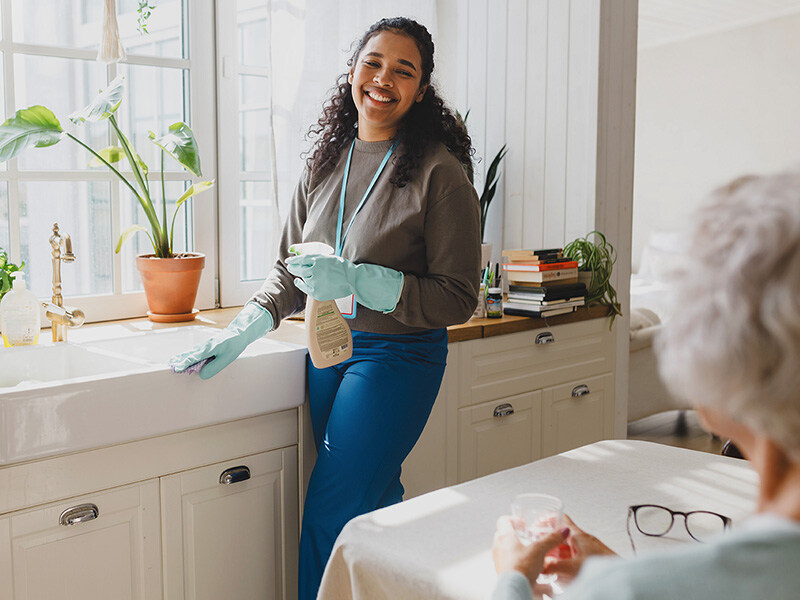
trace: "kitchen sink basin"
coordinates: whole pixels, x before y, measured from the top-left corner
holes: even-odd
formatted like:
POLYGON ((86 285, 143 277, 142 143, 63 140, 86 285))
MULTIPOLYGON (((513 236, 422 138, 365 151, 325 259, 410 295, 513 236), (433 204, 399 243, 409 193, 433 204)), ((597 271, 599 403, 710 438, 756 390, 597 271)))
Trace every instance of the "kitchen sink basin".
POLYGON ((140 367, 137 363, 96 352, 71 344, 64 343, 51 346, 25 346, 3 350, 0 356, 0 392, 5 392, 9 388, 27 388, 40 386, 52 382, 59 382, 63 380, 91 377, 131 370, 140 367))
POLYGON ((131 441, 297 407, 305 401, 306 348, 300 345, 264 338, 256 341, 233 363, 213 378, 204 381, 195 374, 174 374, 166 363, 170 357, 208 339, 219 331, 207 327, 189 326, 119 335, 119 328, 108 327, 117 336, 81 342, 78 335, 69 343, 0 349, 0 465, 131 441))

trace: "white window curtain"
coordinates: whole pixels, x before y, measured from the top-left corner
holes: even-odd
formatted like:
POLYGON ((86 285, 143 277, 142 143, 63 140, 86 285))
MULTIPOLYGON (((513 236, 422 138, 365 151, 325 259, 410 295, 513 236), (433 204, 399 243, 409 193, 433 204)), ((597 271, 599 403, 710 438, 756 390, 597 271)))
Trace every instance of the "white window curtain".
MULTIPOLYGON (((436 4, 435 0, 285 0, 270 0, 270 30, 272 121, 274 190, 277 200, 281 219, 285 218, 295 186, 303 169, 301 154, 307 151, 310 145, 305 135, 310 125, 319 118, 321 108, 336 80, 337 76, 347 71, 346 62, 359 38, 370 25, 382 18, 400 16, 411 18, 426 26, 436 41, 436 4)), ((279 230, 273 237, 275 250, 279 237, 279 230)), ((283 223, 276 223, 278 231, 283 223)))

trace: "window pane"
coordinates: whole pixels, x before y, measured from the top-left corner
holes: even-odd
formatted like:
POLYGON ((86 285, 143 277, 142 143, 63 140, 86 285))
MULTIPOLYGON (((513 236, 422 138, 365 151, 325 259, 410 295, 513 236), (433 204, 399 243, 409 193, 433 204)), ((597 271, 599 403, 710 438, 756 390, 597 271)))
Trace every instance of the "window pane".
POLYGON ((2 182, 0 185, 0 248, 4 249, 7 253, 10 251, 10 239, 9 230, 10 226, 9 222, 8 205, 8 189, 7 182, 2 182))
POLYGON ((118 21, 122 40, 127 53, 133 55, 140 55, 157 56, 167 58, 184 58, 184 46, 182 4, 181 0, 150 0, 149 4, 154 7, 147 22, 147 34, 142 34, 137 31, 138 5, 138 0, 117 0, 118 21))
POLYGON ((75 0, 12 0, 12 35, 15 42, 84 49, 92 48, 97 49, 100 42, 103 0, 82 0, 79 9, 75 0))
POLYGON ((241 170, 247 172, 269 171, 270 156, 269 151, 269 112, 265 109, 258 110, 242 110, 240 114, 240 140, 241 170))
MULTIPOLYGON (((14 55, 16 107, 23 108, 39 104, 53 111, 64 129, 74 130, 73 134, 96 150, 108 145, 108 123, 104 121, 84 124, 73 128, 67 117, 88 104, 107 83, 104 65, 95 61, 44 57, 29 55, 14 55)), ((86 169, 92 155, 72 140, 63 139, 52 147, 30 149, 19 157, 19 169, 24 170, 65 170, 86 169)))
POLYGON ((243 281, 263 279, 268 273, 273 263, 269 250, 269 243, 271 236, 273 219, 275 218, 270 185, 268 182, 243 182, 240 206, 241 273, 243 281))
MULTIPOLYGON (((143 232, 139 232, 126 242, 121 252, 122 257, 123 291, 128 292, 142 290, 142 285, 135 263, 135 257, 139 254, 150 254, 154 252, 150 238, 143 232)), ((198 199, 203 202, 202 194, 182 205, 175 220, 173 243, 173 252, 178 253, 193 250, 192 203, 198 199)), ((139 203, 123 187, 123 202, 122 231, 135 223, 144 226, 150 235, 150 225, 139 203)), ((166 183, 165 187, 168 200, 167 207, 167 227, 171 224, 176 201, 192 182, 172 181, 166 183)), ((152 181, 150 188, 157 215, 162 221, 162 198, 160 181, 152 181)))
MULTIPOLYGON (((144 66, 120 65, 120 70, 126 77, 125 95, 118 112, 122 130, 131 142, 152 173, 160 172, 160 150, 148 137, 148 132, 152 130, 158 137, 168 132, 169 125, 179 121, 184 121, 184 70, 180 69, 144 66)), ((167 155, 164 162, 166 171, 183 171, 182 167, 171 157, 167 155)))
POLYGON ((113 243, 111 237, 111 214, 109 184, 105 182, 20 182, 21 255, 25 262, 29 286, 40 297, 52 296, 51 247, 48 240, 52 233, 52 225, 57 221, 61 233, 70 235, 76 259, 74 263, 62 264, 63 296, 111 293, 112 289, 113 243))
MULTIPOLYGON (((80 7, 75 0, 12 0, 13 22, 13 37, 15 42, 40 45, 95 50, 99 48, 103 23, 103 0, 80 0, 80 7)), ((117 16, 122 42, 127 53, 172 58, 183 58, 182 2, 178 0, 164 1, 151 0, 151 4, 156 6, 149 19, 147 27, 149 34, 140 34, 137 29, 138 0, 118 0, 117 5, 117 16)))
POLYGON ((268 57, 267 42, 268 38, 267 23, 267 9, 265 0, 239 0, 237 6, 238 41, 240 57, 239 61, 241 65, 268 67, 268 57))
POLYGON ((267 77, 250 75, 240 75, 240 97, 241 109, 268 108, 269 90, 269 81, 267 77))

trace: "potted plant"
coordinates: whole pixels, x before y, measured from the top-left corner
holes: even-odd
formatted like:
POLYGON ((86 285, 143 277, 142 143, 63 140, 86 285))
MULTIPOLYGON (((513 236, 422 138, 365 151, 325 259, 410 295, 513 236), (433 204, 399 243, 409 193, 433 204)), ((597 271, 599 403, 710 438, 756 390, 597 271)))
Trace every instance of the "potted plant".
POLYGON ((21 270, 24 266, 24 261, 19 266, 9 261, 6 251, 0 248, 0 300, 2 300, 3 296, 11 289, 17 272, 21 270))
MULTIPOLYGON (((488 211, 495 194, 500 174, 498 170, 501 162, 507 153, 507 146, 504 144, 495 156, 488 169, 485 177, 484 186, 479 198, 480 202, 481 220, 481 260, 483 266, 491 260, 492 245, 484 242, 486 219, 488 215, 488 211)), ((460 113, 456 112, 457 117, 466 130, 466 121, 471 110, 467 110, 463 118, 460 113)), ((467 165, 463 165, 468 176, 470 183, 474 183, 473 170, 467 165)))
POLYGON ((164 176, 164 153, 168 154, 193 175, 202 177, 198 147, 190 127, 182 122, 173 123, 166 134, 158 137, 151 131, 148 138, 161 149, 161 214, 156 210, 155 190, 151 191, 147 178, 148 168, 118 125, 115 114, 122 100, 124 77, 118 76, 87 106, 67 117, 74 125, 107 120, 115 133, 119 143, 96 151, 62 127, 53 112, 40 104, 19 110, 0 126, 0 161, 10 160, 29 148, 51 146, 66 138, 72 139, 94 156, 89 166, 105 166, 118 177, 139 202, 150 227, 134 225, 122 232, 115 250, 119 252, 122 244, 136 232, 145 231, 153 247, 153 254, 137 255, 137 266, 142 277, 151 320, 165 322, 192 320, 196 313, 193 309, 205 256, 199 253, 175 253, 173 249, 175 219, 181 206, 197 194, 213 187, 214 181, 200 181, 192 185, 177 199, 172 218, 168 220, 164 176), (134 179, 123 175, 114 165, 126 158, 134 179))
POLYGON ((578 262, 579 279, 586 283, 587 291, 586 306, 597 303, 611 307, 612 313, 611 325, 616 315, 621 315, 621 309, 617 301, 616 292, 610 281, 614 264, 616 260, 616 251, 601 232, 595 230, 589 233, 585 237, 576 239, 565 246, 563 250, 564 257, 578 262))

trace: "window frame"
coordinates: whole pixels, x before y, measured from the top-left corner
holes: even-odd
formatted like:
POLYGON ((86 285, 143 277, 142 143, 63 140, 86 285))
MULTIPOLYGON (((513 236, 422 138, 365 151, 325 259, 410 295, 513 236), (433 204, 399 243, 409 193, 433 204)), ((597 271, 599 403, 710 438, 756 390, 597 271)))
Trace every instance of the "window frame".
MULTIPOLYGON (((122 63, 137 66, 150 66, 184 69, 190 85, 184 89, 190 124, 198 142, 205 179, 215 179, 217 167, 216 90, 214 47, 214 0, 183 0, 183 25, 188 58, 180 59, 128 54, 122 63)), ((0 181, 8 185, 9 259, 18 263, 21 255, 20 200, 20 183, 27 181, 94 181, 110 183, 112 240, 116 240, 127 223, 121 223, 122 203, 129 199, 120 182, 110 172, 74 170, 19 171, 17 158, 7 161, 7 169, 0 172, 0 181)), ((109 248, 113 262, 113 292, 109 294, 71 295, 69 266, 61 270, 65 304, 79 306, 86 314, 88 322, 145 316, 147 307, 143 291, 122 292, 122 254, 113 254, 113 248, 109 248)), ((194 250, 206 254, 206 261, 195 305, 203 310, 217 306, 217 241, 216 220, 218 198, 217 189, 214 187, 192 201, 193 243, 194 250)), ((14 56, 20 54, 95 61, 98 51, 12 42, 12 0, 0 0, 2 11, 2 38, 0 44, 3 66, 5 113, 10 116, 23 106, 16 106, 14 56)), ((182 171, 166 171, 165 181, 184 181, 195 178, 182 171)), ((118 68, 116 62, 106 66, 106 76, 109 83, 116 75, 118 68)), ((148 176, 149 181, 158 181, 161 174, 155 168, 148 176)), ((81 261, 80 250, 76 248, 77 261, 81 261)), ((47 245, 49 240, 43 239, 36 242, 47 245)))
MULTIPOLYGON (((266 67, 239 65, 237 19, 237 5, 240 0, 229 3, 216 2, 217 87, 219 144, 219 155, 218 164, 220 179, 219 193, 221 200, 218 213, 220 242, 219 247, 220 267, 219 276, 220 306, 235 306, 243 304, 261 287, 264 277, 252 280, 243 280, 241 267, 242 261, 241 210, 242 182, 262 182, 268 185, 275 217, 264 235, 269 236, 268 253, 269 260, 277 254, 281 226, 275 179, 275 143, 272 126, 273 112, 271 92, 271 59, 269 42, 266 67), (241 160, 239 127, 240 111, 239 75, 255 75, 269 78, 270 97, 266 99, 269 110, 269 121, 268 142, 270 149, 270 161, 259 171, 242 172, 239 165, 241 160)), ((271 31, 271 22, 270 2, 266 2, 266 22, 267 32, 271 31)))

